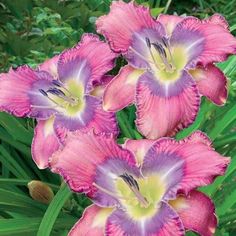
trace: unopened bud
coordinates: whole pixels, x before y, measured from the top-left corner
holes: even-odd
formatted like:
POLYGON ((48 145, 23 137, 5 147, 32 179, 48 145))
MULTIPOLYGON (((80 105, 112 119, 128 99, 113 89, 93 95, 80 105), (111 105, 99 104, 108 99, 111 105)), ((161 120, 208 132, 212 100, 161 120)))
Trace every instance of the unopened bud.
POLYGON ((40 181, 34 180, 28 183, 28 185, 29 193, 32 198, 37 201, 45 204, 49 204, 52 200, 54 196, 54 194, 51 188, 46 184, 40 181))

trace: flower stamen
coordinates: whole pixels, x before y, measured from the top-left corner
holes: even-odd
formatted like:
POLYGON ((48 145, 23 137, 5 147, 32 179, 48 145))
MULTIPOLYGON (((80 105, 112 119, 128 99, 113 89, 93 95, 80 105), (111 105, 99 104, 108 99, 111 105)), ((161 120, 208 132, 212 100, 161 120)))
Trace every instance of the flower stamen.
POLYGON ((139 186, 137 181, 135 180, 133 176, 126 173, 123 174, 118 177, 121 177, 123 181, 127 184, 130 189, 134 194, 138 201, 140 202, 141 206, 145 207, 146 209, 149 205, 149 202, 147 200, 140 192, 139 186))
POLYGON ((109 195, 118 199, 125 200, 133 200, 130 198, 126 198, 122 196, 118 195, 117 194, 110 191, 102 187, 95 183, 93 183, 93 187, 94 186, 101 191, 109 195))
POLYGON ((55 104, 60 107, 65 108, 63 106, 58 103, 53 99, 49 97, 46 91, 42 89, 39 89, 39 91, 42 95, 46 97, 55 104))
POLYGON ((145 37, 147 38, 145 38, 147 46, 149 50, 149 52, 155 65, 159 70, 161 68, 159 67, 157 62, 155 58, 151 49, 152 43, 151 43, 149 38, 145 37))
POLYGON ((152 44, 156 50, 158 52, 161 59, 167 70, 168 71, 172 71, 172 69, 173 69, 171 64, 168 61, 166 52, 164 48, 161 44, 157 43, 152 43, 152 44))

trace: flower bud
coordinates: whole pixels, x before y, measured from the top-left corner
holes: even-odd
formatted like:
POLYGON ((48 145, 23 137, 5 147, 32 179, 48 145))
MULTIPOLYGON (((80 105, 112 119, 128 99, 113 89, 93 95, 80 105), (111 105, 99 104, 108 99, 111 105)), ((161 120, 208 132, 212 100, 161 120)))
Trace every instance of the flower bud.
POLYGON ((32 198, 37 201, 45 204, 49 204, 52 200, 54 196, 54 194, 51 188, 46 184, 42 182, 37 180, 34 180, 28 183, 29 193, 32 198))

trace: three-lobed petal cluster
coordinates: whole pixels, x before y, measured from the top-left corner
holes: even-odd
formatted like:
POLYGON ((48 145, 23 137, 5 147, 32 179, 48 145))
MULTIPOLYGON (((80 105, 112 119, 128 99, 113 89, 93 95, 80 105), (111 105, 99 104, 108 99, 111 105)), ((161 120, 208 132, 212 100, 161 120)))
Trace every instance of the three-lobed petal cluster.
POLYGON ((48 167, 54 172, 61 175, 73 191, 86 194, 93 202, 70 232, 70 236, 89 235, 107 235, 118 236, 122 235, 139 236, 159 235, 157 236, 184 235, 186 230, 192 230, 203 236, 210 236, 214 234, 217 224, 214 205, 209 197, 197 190, 198 187, 211 184, 218 175, 223 175, 230 160, 220 155, 214 150, 208 137, 199 131, 180 141, 161 137, 174 135, 180 130, 188 126, 195 120, 200 104, 200 95, 204 95, 217 105, 223 105, 227 98, 227 78, 213 63, 224 61, 230 55, 236 53, 236 39, 230 34, 227 23, 223 17, 217 14, 205 20, 189 17, 161 15, 156 19, 152 18, 148 9, 133 2, 114 1, 109 14, 98 19, 96 23, 98 32, 104 35, 109 44, 100 40, 95 34, 84 34, 80 43, 74 47, 65 51, 42 64, 35 70, 27 66, 21 66, 6 73, 0 74, 0 110, 18 117, 30 117, 38 119, 32 146, 32 157, 40 169, 48 167), (147 139, 137 140, 128 140, 121 146, 116 143, 118 129, 114 113, 131 104, 135 104, 137 109, 136 125, 138 129, 147 139), (114 60, 120 53, 128 62, 114 78, 106 73, 114 67, 114 60))
POLYGON ((133 1, 127 4, 121 1, 113 1, 110 13, 106 16, 100 17, 97 21, 97 30, 105 36, 113 50, 122 54, 128 62, 127 66, 121 68, 120 72, 109 84, 104 94, 104 109, 110 111, 117 111, 125 107, 130 104, 135 103, 137 110, 137 117, 136 122, 138 130, 146 137, 153 139, 165 136, 172 136, 178 131, 188 126, 195 120, 199 107, 200 99, 200 95, 204 95, 218 105, 223 105, 227 97, 227 80, 223 73, 213 64, 224 60, 231 54, 236 54, 236 39, 230 34, 228 25, 224 18, 217 14, 205 20, 200 20, 194 17, 181 17, 177 16, 161 15, 156 19, 152 18, 148 9, 142 6, 137 6, 133 1))
POLYGON ((185 230, 193 230, 204 236, 213 235, 217 224, 214 205, 206 195, 195 189, 212 183, 216 176, 223 175, 230 160, 218 154, 211 146, 211 142, 206 135, 198 131, 187 138, 178 142, 170 138, 164 138, 157 140, 127 140, 123 147, 117 145, 113 136, 105 134, 96 135, 92 132, 86 134, 80 133, 68 135, 64 148, 54 154, 49 162, 52 171, 61 175, 73 191, 86 194, 95 203, 86 210, 81 220, 74 226, 69 235, 73 236, 80 235, 126 235, 166 235, 184 235, 185 230))

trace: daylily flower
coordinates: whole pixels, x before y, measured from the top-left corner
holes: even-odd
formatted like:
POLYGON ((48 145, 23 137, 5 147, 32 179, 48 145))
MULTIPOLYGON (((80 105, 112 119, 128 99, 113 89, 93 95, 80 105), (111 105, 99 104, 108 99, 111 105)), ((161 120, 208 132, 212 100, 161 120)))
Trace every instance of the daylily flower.
POLYGON ((128 65, 122 68, 118 76, 115 77, 108 86, 104 95, 104 109, 110 111, 117 111, 135 102, 137 109, 137 118, 136 122, 138 130, 145 136, 152 139, 164 136, 172 136, 178 131, 190 125, 195 119, 199 108, 200 94, 205 96, 218 105, 223 105, 227 97, 227 80, 223 73, 213 63, 226 60, 229 55, 236 53, 236 39, 230 34, 226 20, 221 16, 216 14, 205 20, 200 20, 194 17, 184 17, 165 15, 161 15, 156 19, 152 18, 150 14, 149 9, 143 6, 137 6, 134 2, 126 3, 122 1, 114 1, 111 6, 110 14, 99 18, 96 23, 98 32, 104 35, 111 47, 115 52, 122 53, 128 62, 128 65))
POLYGON ((58 173, 63 177, 73 191, 80 193, 85 193, 90 197, 94 204, 87 208, 82 217, 75 225, 69 234, 70 236, 89 235, 110 235, 114 236, 123 235, 157 235, 161 236, 174 235, 184 235, 185 230, 193 230, 204 236, 213 235, 217 224, 214 205, 209 197, 196 190, 197 187, 204 186, 212 183, 216 176, 223 175, 230 160, 218 154, 211 146, 211 142, 206 135, 200 132, 196 132, 186 139, 179 141, 169 138, 164 138, 157 140, 128 140, 123 147, 116 144, 113 136, 105 134, 100 134, 76 132, 67 136, 64 147, 55 153, 50 160, 50 165, 53 172, 58 173))
POLYGON ((90 34, 85 34, 79 44, 73 48, 65 51, 61 54, 47 61, 38 68, 38 70, 34 70, 27 66, 21 66, 15 70, 13 69, 6 73, 0 75, 0 111, 5 111, 19 117, 28 117, 37 118, 38 124, 35 130, 35 136, 33 141, 32 150, 33 158, 39 168, 46 168, 48 165, 48 159, 54 151, 58 149, 60 145, 57 138, 62 139, 67 131, 86 130, 94 129, 95 132, 107 132, 118 133, 116 120, 113 112, 106 112, 102 109, 101 96, 98 91, 104 82, 104 74, 113 68, 116 54, 112 52, 107 44, 99 40, 98 36, 90 34))

